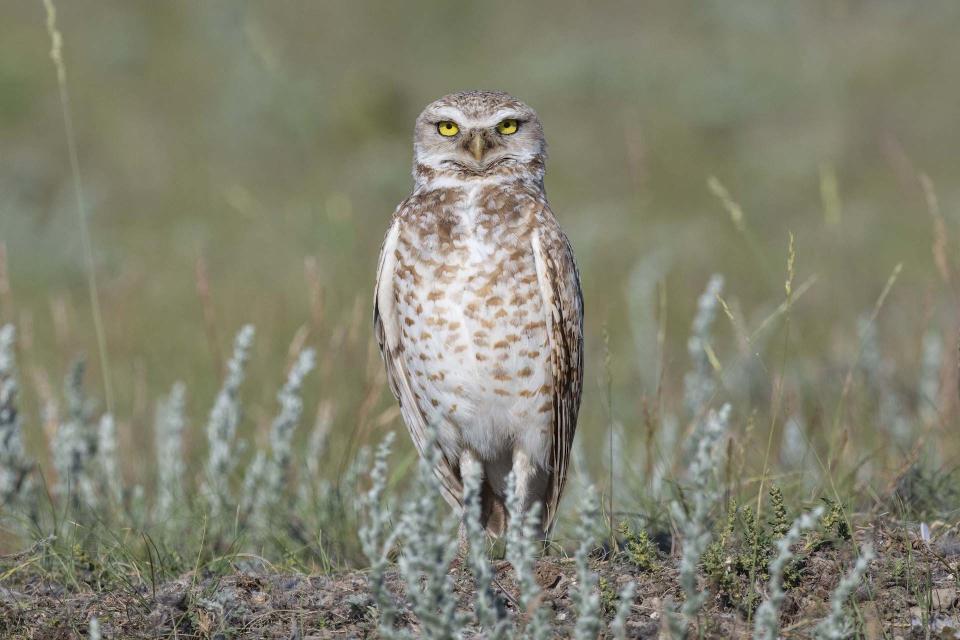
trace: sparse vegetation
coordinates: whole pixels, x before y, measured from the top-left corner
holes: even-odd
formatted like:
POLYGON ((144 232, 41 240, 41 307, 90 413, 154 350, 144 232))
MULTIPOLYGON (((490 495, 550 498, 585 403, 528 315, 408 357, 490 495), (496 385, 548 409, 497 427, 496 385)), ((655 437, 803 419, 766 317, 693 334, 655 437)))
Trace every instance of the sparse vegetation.
POLYGON ((656 565, 656 550, 652 542, 644 529, 635 532, 626 521, 622 521, 618 527, 618 533, 623 537, 624 551, 631 564, 641 571, 651 571, 656 565))
POLYGON ((907 9, 891 4, 748 3, 708 7, 616 5, 566 12, 541 3, 519 3, 509 12, 376 3, 366 10, 307 3, 280 6, 141 3, 67 4, 43 27, 47 3, 12 3, 0 24, 0 578, 0 638, 453 637, 476 638, 950 638, 960 626, 960 520, 958 340, 957 187, 951 74, 960 53, 960 8, 949 3, 907 9), (465 557, 452 515, 406 437, 367 329, 371 280, 383 222, 407 185, 409 119, 424 101, 448 90, 500 83, 540 109, 552 147, 546 186, 579 256, 587 304, 585 397, 560 521, 548 546, 534 538, 536 514, 523 514, 514 499, 506 539, 491 542, 475 524, 482 503, 468 473, 465 557), (514 48, 509 66, 485 50, 514 48), (371 16, 391 16, 388 38, 371 16))

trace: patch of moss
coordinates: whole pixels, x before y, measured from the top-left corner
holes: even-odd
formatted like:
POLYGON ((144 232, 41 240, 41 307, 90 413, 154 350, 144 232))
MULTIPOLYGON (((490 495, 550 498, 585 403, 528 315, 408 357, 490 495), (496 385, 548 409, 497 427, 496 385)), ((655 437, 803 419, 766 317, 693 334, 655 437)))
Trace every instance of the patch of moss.
POLYGON ((777 485, 772 485, 769 492, 771 509, 773 517, 770 523, 771 527, 771 531, 775 539, 783 538, 789 530, 791 523, 787 516, 787 512, 782 491, 777 485))
POLYGON ((617 607, 618 595, 612 584, 605 577, 601 576, 598 581, 598 585, 601 607, 604 615, 612 615, 615 611, 617 607))
POLYGON ((626 521, 621 521, 618 527, 618 532, 624 540, 624 550, 629 561, 641 571, 652 571, 656 565, 656 549, 645 530, 634 531, 626 521))
MULTIPOLYGON (((769 522, 764 522, 750 506, 738 508, 735 500, 730 500, 723 525, 717 532, 713 543, 709 545, 702 558, 702 570, 722 605, 738 609, 746 616, 751 616, 765 596, 757 587, 769 580, 768 569, 770 562, 776 553, 776 542, 786 534, 792 524, 788 516, 789 510, 780 487, 772 486, 769 492, 769 522)), ((806 568, 809 545, 805 545, 804 550, 784 569, 784 584, 787 589, 800 586, 806 568)))
POLYGON ((826 532, 832 532, 839 540, 851 540, 851 533, 848 522, 845 516, 842 503, 834 501, 828 498, 822 498, 827 505, 827 511, 821 519, 821 528, 826 532))

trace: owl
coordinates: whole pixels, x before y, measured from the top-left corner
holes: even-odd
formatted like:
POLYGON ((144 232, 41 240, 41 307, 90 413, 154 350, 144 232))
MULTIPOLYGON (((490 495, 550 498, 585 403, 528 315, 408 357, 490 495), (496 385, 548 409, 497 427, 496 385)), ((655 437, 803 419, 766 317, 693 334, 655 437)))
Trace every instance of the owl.
POLYGON ((579 277, 571 247, 549 206, 544 189, 546 145, 541 123, 533 109, 503 91, 469 91, 447 95, 428 105, 416 119, 414 134, 413 191, 395 210, 380 253, 375 293, 374 326, 390 385, 415 446, 422 455, 427 445, 441 449, 436 473, 446 500, 456 509, 463 509, 463 478, 468 467, 481 475, 481 522, 491 536, 502 536, 507 525, 506 493, 509 473, 514 473, 517 494, 525 511, 540 502, 540 532, 547 536, 553 524, 564 487, 581 397, 583 365, 583 305, 579 277))

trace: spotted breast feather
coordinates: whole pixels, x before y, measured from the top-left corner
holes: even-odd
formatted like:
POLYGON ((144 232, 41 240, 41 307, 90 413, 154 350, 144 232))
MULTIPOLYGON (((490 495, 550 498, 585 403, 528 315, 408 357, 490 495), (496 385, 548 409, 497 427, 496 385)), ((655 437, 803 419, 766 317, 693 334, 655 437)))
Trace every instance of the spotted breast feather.
POLYGON ((476 457, 483 467, 484 522, 491 533, 500 534, 505 524, 504 505, 506 475, 517 470, 518 451, 530 463, 529 497, 542 502, 544 531, 553 523, 564 483, 582 387, 582 302, 578 276, 569 243, 540 194, 500 180, 485 184, 418 190, 397 209, 381 250, 375 301, 374 323, 392 391, 400 402, 403 418, 419 451, 424 451, 432 431, 443 455, 436 471, 448 502, 459 508, 462 499, 461 462, 465 454, 476 457))

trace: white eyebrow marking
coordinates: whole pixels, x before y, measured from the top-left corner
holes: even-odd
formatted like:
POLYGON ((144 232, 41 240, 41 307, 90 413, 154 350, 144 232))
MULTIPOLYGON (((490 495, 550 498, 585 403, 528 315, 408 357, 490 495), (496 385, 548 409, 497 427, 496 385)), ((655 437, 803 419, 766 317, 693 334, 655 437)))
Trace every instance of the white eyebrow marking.
POLYGON ((429 121, 440 120, 451 120, 463 127, 491 127, 508 118, 522 120, 523 116, 514 109, 510 108, 503 108, 488 117, 478 119, 468 117, 456 107, 446 106, 437 108, 432 115, 429 121))
POLYGON ((491 118, 491 123, 498 123, 505 119, 512 119, 523 120, 522 114, 513 109, 507 108, 498 110, 491 118))
POLYGON ((482 119, 470 119, 467 124, 474 127, 490 127, 494 126, 505 119, 516 119, 521 120, 523 119, 521 115, 513 109, 506 108, 508 109, 501 109, 490 116, 482 119))
POLYGON ((465 115, 458 109, 453 107, 439 107, 434 114, 438 120, 451 120, 461 125, 466 119, 465 115))

